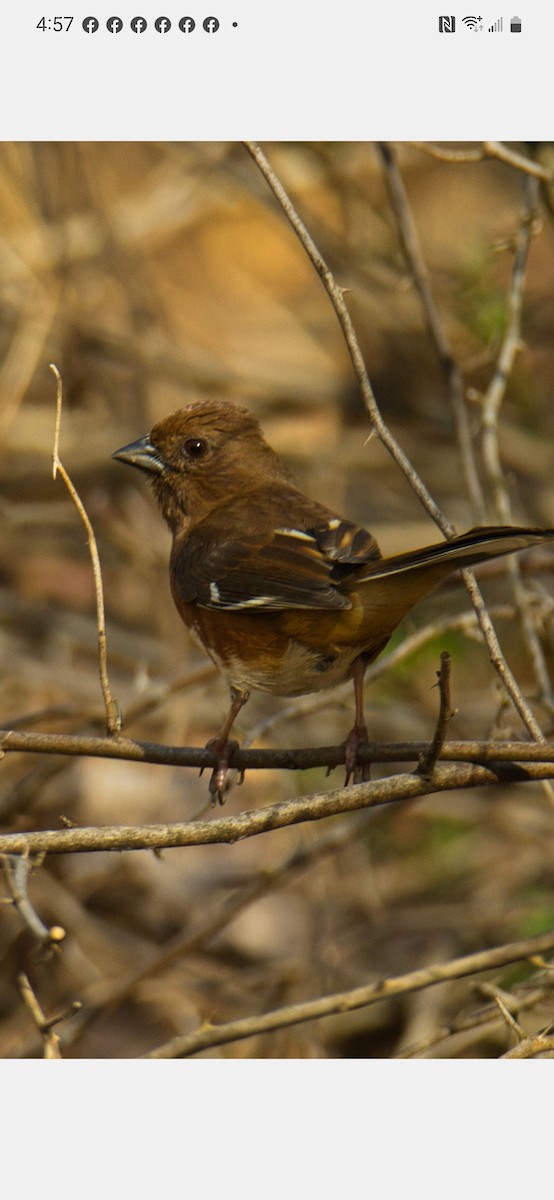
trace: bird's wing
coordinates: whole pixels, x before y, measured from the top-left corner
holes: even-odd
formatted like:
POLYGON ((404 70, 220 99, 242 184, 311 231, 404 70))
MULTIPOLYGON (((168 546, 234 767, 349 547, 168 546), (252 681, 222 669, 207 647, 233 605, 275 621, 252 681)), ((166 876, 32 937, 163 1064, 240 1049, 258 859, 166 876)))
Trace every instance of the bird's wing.
POLYGON ((182 599, 208 608, 246 611, 300 609, 338 610, 351 608, 351 602, 340 586, 342 579, 364 563, 378 559, 379 551, 374 539, 366 530, 314 506, 295 524, 283 525, 283 513, 273 514, 274 519, 268 528, 267 513, 259 522, 261 528, 256 530, 257 517, 255 511, 249 509, 249 520, 236 529, 236 513, 231 514, 236 532, 230 536, 228 522, 214 520, 214 514, 195 528, 174 551, 172 558, 172 576, 182 599))

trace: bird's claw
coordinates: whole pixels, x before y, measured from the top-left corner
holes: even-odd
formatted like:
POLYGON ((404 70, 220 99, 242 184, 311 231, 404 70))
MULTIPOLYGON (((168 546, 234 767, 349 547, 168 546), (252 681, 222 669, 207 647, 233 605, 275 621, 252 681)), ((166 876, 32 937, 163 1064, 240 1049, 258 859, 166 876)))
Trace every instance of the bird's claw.
POLYGON ((355 784, 369 781, 371 777, 371 763, 358 761, 358 752, 360 748, 368 745, 368 734, 366 725, 355 726, 350 731, 345 743, 345 766, 346 774, 344 787, 348 786, 351 780, 355 784))
MULTIPOLYGON (((216 756, 217 762, 210 779, 209 786, 209 792, 212 805, 225 803, 225 793, 230 789, 231 783, 229 776, 229 769, 233 755, 238 746, 238 742, 227 738, 223 739, 217 737, 209 740, 205 748, 216 756)), ((244 777, 244 772, 241 772, 240 783, 244 777)))

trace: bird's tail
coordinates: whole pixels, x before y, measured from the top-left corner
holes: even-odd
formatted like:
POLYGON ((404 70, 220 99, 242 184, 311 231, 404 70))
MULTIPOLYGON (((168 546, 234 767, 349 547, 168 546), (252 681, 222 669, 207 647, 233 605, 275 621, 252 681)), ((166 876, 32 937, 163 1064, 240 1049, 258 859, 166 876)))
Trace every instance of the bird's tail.
POLYGON ((476 527, 449 540, 373 562, 357 581, 376 580, 400 574, 412 575, 423 569, 432 587, 431 579, 436 575, 436 584, 455 570, 465 568, 493 558, 517 552, 529 547, 554 539, 554 529, 522 528, 503 526, 476 527))

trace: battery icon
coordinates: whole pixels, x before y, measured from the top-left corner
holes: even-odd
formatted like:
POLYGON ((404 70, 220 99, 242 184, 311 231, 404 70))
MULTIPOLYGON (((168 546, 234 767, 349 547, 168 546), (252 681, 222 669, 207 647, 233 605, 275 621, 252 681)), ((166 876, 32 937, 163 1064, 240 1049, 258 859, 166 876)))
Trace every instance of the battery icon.
POLYGON ((522 28, 522 24, 520 16, 515 16, 511 18, 510 25, 510 31, 514 33, 521 33, 522 28))

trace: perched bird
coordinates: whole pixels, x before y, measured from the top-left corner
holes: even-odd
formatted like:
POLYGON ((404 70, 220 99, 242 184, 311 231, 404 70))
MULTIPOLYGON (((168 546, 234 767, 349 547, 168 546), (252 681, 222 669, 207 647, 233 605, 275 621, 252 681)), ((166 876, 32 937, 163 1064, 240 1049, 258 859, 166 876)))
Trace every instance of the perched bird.
POLYGON ((288 469, 265 440, 253 413, 232 403, 210 400, 191 404, 157 423, 149 435, 117 450, 112 457, 148 472, 157 502, 173 536, 169 568, 172 595, 182 620, 228 681, 232 707, 218 737, 207 743, 218 758, 210 783, 211 800, 222 800, 233 743, 228 740, 232 726, 252 688, 284 696, 296 696, 332 687, 351 677, 354 683, 355 722, 346 742, 346 782, 367 779, 367 769, 357 761, 357 750, 367 739, 363 707, 364 670, 383 650, 396 627, 417 602, 454 571, 554 538, 554 530, 495 526, 472 529, 450 540, 384 559, 371 533, 309 498, 297 488, 288 469))

